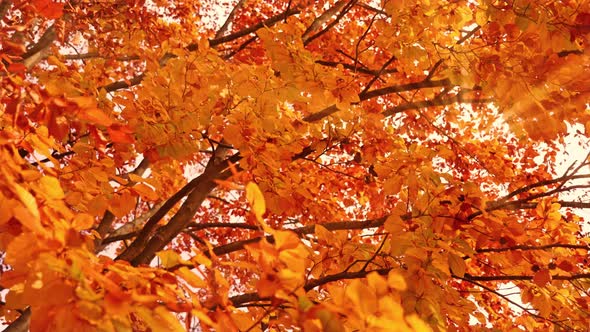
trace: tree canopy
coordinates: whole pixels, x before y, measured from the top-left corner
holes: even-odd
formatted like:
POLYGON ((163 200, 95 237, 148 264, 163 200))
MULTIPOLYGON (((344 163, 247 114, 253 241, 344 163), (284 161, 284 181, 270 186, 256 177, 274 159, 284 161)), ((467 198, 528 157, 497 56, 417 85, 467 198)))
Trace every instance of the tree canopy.
POLYGON ((567 136, 587 141, 590 119, 590 2, 583 0, 382 0, 279 0, 275 1, 141 0, 1 0, 0 5, 0 245, 2 261, 0 314, 13 331, 306 331, 587 330, 590 319, 590 239, 582 212, 589 207, 590 172, 587 146, 566 145, 567 136))

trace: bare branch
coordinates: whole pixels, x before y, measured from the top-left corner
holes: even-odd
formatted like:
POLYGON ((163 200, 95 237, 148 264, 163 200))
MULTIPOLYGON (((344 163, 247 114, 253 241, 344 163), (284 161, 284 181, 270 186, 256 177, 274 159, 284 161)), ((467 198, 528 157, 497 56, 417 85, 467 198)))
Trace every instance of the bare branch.
MULTIPOLYGON (((452 85, 449 79, 444 79, 440 80, 430 80, 398 85, 390 86, 365 92, 366 93, 359 94, 360 101, 354 104, 358 104, 362 101, 394 93, 416 90, 424 88, 441 87, 448 87, 452 85)), ((463 99, 458 94, 456 98, 446 101, 436 101, 436 100, 411 103, 405 104, 385 111, 383 115, 389 116, 406 110, 432 106, 447 105, 454 103, 463 99)), ((306 116, 303 120, 307 122, 313 122, 318 121, 339 111, 335 104, 328 107, 318 112, 306 116)))
MULTIPOLYGON (((387 216, 381 217, 381 218, 363 221, 350 221, 326 223, 320 225, 331 231, 338 230, 348 230, 373 228, 382 226, 387 218, 387 216)), ((243 249, 245 245, 258 242, 265 238, 270 242, 274 241, 273 236, 267 236, 265 237, 258 237, 246 240, 238 241, 224 245, 218 246, 213 249, 213 254, 219 255, 228 254, 243 249)), ((290 230, 299 235, 310 234, 315 233, 315 224, 302 227, 290 230)))
MULTIPOLYGON (((144 73, 143 73, 136 76, 129 80, 114 82, 103 87, 106 91, 107 92, 112 92, 117 90, 134 86, 140 84, 143 79, 145 75, 144 73)), ((99 90, 101 89, 100 87, 99 90)))
POLYGON ((313 21, 308 27, 302 36, 303 41, 305 42, 309 35, 315 31, 321 28, 326 22, 346 5, 349 2, 345 0, 340 0, 334 4, 334 5, 324 12, 313 21))
POLYGON ((386 69, 393 61, 397 60, 397 56, 391 56, 383 65, 381 68, 375 75, 367 84, 364 89, 363 89, 359 95, 359 98, 367 93, 373 84, 379 79, 380 75, 382 75, 386 69))
POLYGON ((358 67, 352 64, 342 62, 338 62, 321 60, 316 60, 315 63, 325 66, 330 67, 336 67, 340 65, 344 68, 360 73, 365 74, 376 76, 384 74, 395 73, 399 71, 396 68, 390 69, 373 70, 365 67, 358 67))
MULTIPOLYGON (((355 272, 343 272, 326 276, 321 278, 312 280, 307 282, 303 287, 306 292, 315 288, 331 282, 343 280, 358 279, 366 277, 369 274, 374 272, 383 275, 387 275, 393 268, 385 268, 381 269, 366 271, 363 270, 355 272)), ((268 300, 268 297, 261 297, 256 293, 247 293, 231 297, 230 300, 234 306, 237 306, 245 303, 259 301, 268 300)))
POLYGON ((246 0, 240 0, 232 9, 229 14, 225 21, 218 31, 216 32, 215 37, 215 38, 219 38, 223 36, 226 33, 229 26, 232 22, 236 12, 239 8, 241 8, 245 1, 246 0))
POLYGON ((463 98, 459 95, 456 96, 444 99, 426 100, 404 104, 391 108, 382 113, 386 116, 389 116, 410 110, 418 109, 422 108, 440 106, 444 106, 451 105, 457 103, 477 104, 486 103, 490 103, 495 100, 491 98, 463 98))
POLYGON ((205 229, 210 228, 227 228, 242 229, 246 229, 258 231, 261 229, 260 226, 243 223, 229 223, 216 222, 212 223, 191 223, 187 226, 188 230, 192 231, 196 231, 205 229))
POLYGON ((0 20, 2 20, 5 16, 8 11, 11 7, 13 3, 13 1, 11 0, 3 0, 0 4, 0 20))
POLYGON ((132 244, 116 258, 118 259, 130 261, 142 251, 145 245, 149 240, 157 224, 168 212, 178 202, 184 197, 188 195, 196 188, 204 182, 209 181, 209 179, 215 171, 220 171, 216 168, 208 168, 204 173, 192 180, 164 202, 162 205, 147 221, 132 244))
POLYGON ((508 297, 491 288, 481 284, 477 282, 473 279, 466 277, 464 278, 453 275, 453 278, 465 281, 470 283, 481 288, 490 292, 496 295, 504 300, 526 312, 530 315, 541 320, 548 321, 558 326, 564 328, 563 324, 539 315, 535 313, 533 313, 530 309, 525 307, 521 304, 517 302, 512 300, 508 297))
MULTIPOLYGON (((268 27, 273 25, 281 21, 290 16, 292 16, 300 13, 300 9, 297 7, 291 8, 280 14, 274 16, 264 21, 258 23, 249 27, 228 35, 223 37, 213 39, 209 41, 210 46, 214 47, 218 45, 232 41, 250 34, 264 27, 268 27)), ((192 44, 187 47, 187 50, 192 51, 196 50, 198 44, 192 44)))
MULTIPOLYGON (((534 276, 522 275, 494 275, 474 276, 466 274, 464 278, 460 279, 465 279, 471 281, 484 281, 488 282, 499 281, 529 281, 533 280, 534 276)), ((567 281, 583 279, 590 279, 590 273, 580 273, 582 274, 564 275, 552 275, 551 278, 553 280, 565 280, 567 281)))
POLYGON ((153 237, 147 243, 141 252, 129 262, 135 266, 142 264, 149 264, 157 252, 161 250, 181 232, 185 229, 211 190, 213 190, 217 185, 214 180, 221 180, 229 178, 233 174, 229 171, 222 171, 224 168, 217 166, 207 173, 207 169, 195 189, 188 195, 186 200, 177 213, 171 219, 167 224, 157 229, 153 237))
MULTIPOLYGON (((231 34, 226 36, 209 40, 210 47, 212 47, 235 40, 250 34, 261 28, 271 26, 290 16, 292 16, 300 13, 300 9, 296 7, 292 9, 290 8, 286 11, 254 25, 231 34)), ((145 72, 127 80, 125 80, 114 82, 103 87, 107 92, 111 92, 122 89, 131 87, 140 84, 145 76, 145 72)), ((197 50, 198 44, 196 43, 187 45, 186 49, 191 52, 197 50)), ((163 65, 165 61, 175 56, 171 54, 165 54, 159 63, 163 65)))
MULTIPOLYGON (((95 240, 95 252, 99 252, 103 247, 102 243, 102 239, 109 233, 115 218, 114 214, 107 210, 103 216, 99 225, 95 228, 96 232, 101 236, 95 240)), ((140 175, 139 176, 143 175, 149 166, 149 160, 145 157, 134 170, 129 173, 122 176, 123 178, 128 179, 130 174, 140 175)))
POLYGON ((458 45, 459 45, 466 41, 468 39, 472 37, 475 33, 481 29, 481 25, 480 27, 479 25, 472 30, 468 32, 455 43, 458 45))
MULTIPOLYGON (((307 38, 303 35, 303 44, 306 45, 310 43, 324 34, 337 24, 352 7, 357 0, 350 0, 340 12, 335 19, 331 22, 323 29, 314 35, 307 38)), ((323 13, 322 16, 324 16, 323 13)), ((332 16, 331 14, 330 17, 332 16)))
POLYGON ((18 319, 17 319, 4 329, 4 332, 25 332, 29 331, 29 324, 31 315, 31 311, 30 307, 27 307, 21 314, 18 319))
POLYGON ((445 78, 440 80, 423 80, 419 82, 390 86, 365 92, 359 95, 360 100, 362 101, 377 97, 395 93, 421 89, 423 88, 446 87, 452 87, 453 85, 449 79, 445 78))
POLYGON ((22 56, 22 62, 26 68, 30 69, 41 60, 45 57, 46 53, 56 37, 54 25, 52 25, 48 28, 47 28, 43 34, 37 42, 33 45, 27 48, 27 50, 22 56))
POLYGON ((539 250, 545 250, 555 248, 563 248, 572 249, 579 250, 577 249, 584 250, 590 250, 590 246, 586 245, 568 244, 555 243, 553 244, 536 246, 524 245, 518 245, 509 247, 497 248, 482 248, 474 250, 478 253, 488 253, 492 252, 495 253, 520 250, 524 251, 539 250))

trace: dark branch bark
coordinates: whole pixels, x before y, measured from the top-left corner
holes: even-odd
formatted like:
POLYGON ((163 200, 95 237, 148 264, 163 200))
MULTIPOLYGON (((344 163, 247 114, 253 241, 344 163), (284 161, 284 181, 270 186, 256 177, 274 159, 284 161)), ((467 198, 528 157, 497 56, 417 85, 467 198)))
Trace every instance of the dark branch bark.
POLYGON ((5 329, 4 328, 4 332, 25 332, 29 331, 29 325, 31 313, 31 311, 30 307, 28 307, 22 312, 21 316, 12 323, 5 329))
POLYGON ((229 14, 225 21, 218 31, 216 32, 215 37, 215 38, 219 38, 223 36, 226 33, 229 26, 232 22, 236 12, 239 8, 241 8, 245 1, 246 0, 240 0, 232 9, 229 14))
MULTIPOLYGON (((136 257, 144 249, 150 238, 157 224, 168 212, 172 207, 184 197, 191 194, 196 189, 206 183, 212 182, 221 171, 227 167, 229 161, 234 161, 239 160, 239 156, 235 155, 219 165, 212 165, 206 168, 202 174, 189 182, 166 201, 148 220, 136 238, 127 249, 120 254, 117 258, 118 259, 130 261, 136 257)), ((210 190, 206 191, 208 195, 210 190)), ((180 210, 177 214, 181 212, 180 210)))
MULTIPOLYGON (((489 282, 498 281, 529 281, 533 280, 533 276, 523 275, 502 275, 494 276, 490 275, 480 276, 474 276, 466 274, 464 277, 459 279, 465 279, 471 281, 485 281, 489 282)), ((565 275, 552 275, 551 278, 553 280, 564 280, 566 281, 584 279, 590 279, 590 273, 581 273, 583 274, 565 275)))
POLYGON ((326 33, 338 23, 350 10, 356 2, 358 0, 352 0, 347 3, 346 3, 344 7, 333 21, 329 23, 326 27, 317 33, 312 36, 308 38, 303 37, 303 45, 307 45, 324 34, 326 33))
MULTIPOLYGON (((424 88, 441 87, 450 87, 452 85, 449 79, 444 79, 440 80, 430 80, 386 87, 369 91, 359 94, 359 103, 366 100, 377 97, 384 96, 389 94, 416 90, 424 88)), ((406 110, 414 109, 431 106, 437 106, 437 101, 428 101, 418 102, 401 105, 383 112, 387 116, 406 110)), ((307 122, 313 122, 318 121, 340 110, 334 105, 332 105, 318 112, 306 116, 303 120, 307 122)), ((451 104, 458 101, 456 100, 450 100, 445 103, 441 103, 444 105, 451 104)))
POLYGON ((359 99, 362 101, 377 97, 386 95, 394 93, 416 90, 424 88, 443 87, 449 87, 454 86, 449 79, 442 79, 440 80, 423 80, 423 81, 405 84, 386 87, 369 91, 359 94, 359 99))
MULTIPOLYGON (((380 218, 371 220, 361 221, 351 221, 326 223, 320 225, 331 231, 338 230, 355 230, 379 227, 384 224, 388 216, 385 216, 380 218)), ((213 254, 219 255, 228 254, 243 249, 245 245, 261 241, 264 237, 257 237, 255 238, 234 242, 224 245, 213 248, 213 254)), ((315 232, 315 225, 308 225, 300 228, 290 230, 299 235, 310 234, 315 232)), ((274 240, 272 236, 267 236, 265 237, 270 243, 274 240)))
MULTIPOLYGON (((300 13, 300 8, 291 8, 286 11, 254 25, 223 37, 213 39, 209 41, 210 46, 213 47, 238 39, 256 31, 261 28, 271 26, 290 16, 292 16, 300 13)), ((111 92, 122 89, 131 87, 140 84, 145 76, 145 72, 134 77, 129 80, 125 80, 114 82, 103 87, 107 92, 111 92)), ((187 45, 186 49, 191 52, 197 50, 198 44, 196 43, 187 45)), ((170 54, 166 54, 159 63, 164 64, 166 60, 175 56, 170 54)))
POLYGON ((229 171, 222 171, 226 168, 217 167, 208 172, 205 170, 204 176, 195 188, 188 196, 186 200, 179 210, 166 225, 159 228, 148 242, 140 253, 130 261, 132 265, 136 266, 142 264, 148 264, 154 257, 156 253, 161 250, 181 232, 186 228, 201 205, 208 195, 216 186, 215 180, 221 180, 229 178, 233 174, 229 171))
MULTIPOLYGON (((386 268, 380 269, 367 271, 347 272, 343 272, 308 281, 303 287, 306 292, 311 290, 316 287, 318 287, 331 282, 343 280, 357 279, 366 277, 369 274, 374 272, 382 275, 386 275, 394 268, 386 268)), ((270 299, 267 297, 261 297, 256 293, 247 293, 245 294, 238 295, 230 298, 230 300, 234 306, 237 306, 245 303, 266 300, 270 299)))
POLYGON ((489 103, 495 100, 491 98, 463 98, 458 96, 442 99, 426 100, 404 104, 391 108, 382 113, 386 116, 389 116, 410 110, 414 110, 423 108, 439 106, 446 106, 458 103, 478 104, 485 103, 489 103))
POLYGON ((359 98, 367 93, 371 87, 380 77, 391 63, 398 59, 394 56, 391 56, 382 66, 381 68, 367 84, 363 90, 359 95, 359 98))
POLYGON ((48 28, 47 28, 43 34, 37 42, 33 45, 28 47, 26 52, 22 56, 22 62, 26 67, 30 69, 37 63, 45 57, 45 54, 55 39, 56 35, 54 25, 52 25, 48 28))
POLYGON ((319 16, 309 25, 304 33, 303 32, 302 39, 305 41, 308 37, 310 35, 315 31, 321 28, 322 25, 326 23, 329 19, 339 11, 347 4, 347 0, 340 0, 334 4, 334 5, 324 12, 319 16))
POLYGON ((13 3, 12 0, 3 0, 0 4, 0 20, 2 20, 5 16, 8 11, 11 7, 13 3))
POLYGON ((363 67, 358 67, 353 64, 346 63, 342 62, 327 61, 323 60, 318 60, 314 62, 327 67, 336 67, 340 65, 344 68, 360 73, 370 75, 376 76, 378 75, 395 73, 399 71, 395 68, 391 69, 379 70, 374 70, 363 67))
POLYGON ((188 230, 192 231, 196 231, 211 228, 228 228, 241 229, 256 230, 261 230, 260 226, 250 224, 242 223, 230 223, 214 222, 212 223, 191 223, 187 226, 188 230))
POLYGON ((518 245, 509 247, 497 248, 482 248, 474 250, 478 253, 491 253, 489 252, 495 253, 520 250, 524 251, 535 250, 545 250, 555 248, 579 249, 584 250, 590 250, 590 246, 586 245, 570 244, 566 244, 556 243, 554 244, 544 245, 538 246, 522 245, 518 245))
POLYGON ((138 75, 127 81, 120 81, 109 84, 103 87, 107 92, 112 92, 117 90, 134 86, 140 84, 143 79, 145 75, 145 74, 141 73, 143 74, 138 75))
MULTIPOLYGON (((107 210, 103 216, 102 220, 96 228, 96 232, 101 236, 95 240, 95 252, 99 252, 104 246, 102 239, 110 232, 113 223, 115 218, 114 214, 107 210)), ((147 169, 149 165, 149 160, 145 157, 136 168, 130 173, 137 175, 142 175, 147 169)), ((129 174, 125 174, 122 178, 129 179, 129 174)))
POLYGON ((513 305, 519 308, 528 314, 536 318, 543 320, 548 321, 556 325, 561 327, 565 330, 570 330, 569 328, 565 328, 565 326, 558 322, 539 315, 531 311, 531 309, 527 308, 520 303, 512 300, 507 296, 500 293, 494 289, 486 286, 468 278, 464 278, 453 275, 453 278, 465 281, 470 283, 481 288, 494 294, 513 305))
MULTIPOLYGON (((377 219, 362 221, 353 221, 335 222, 320 224, 328 230, 356 230, 380 227, 383 225, 389 216, 384 216, 377 219)), ((244 249, 245 245, 261 241, 264 237, 256 237, 254 238, 238 241, 223 245, 218 246, 213 249, 214 255, 222 255, 227 254, 244 249)), ((512 202, 508 202, 503 205, 496 205, 488 210, 487 213, 496 210, 531 209, 536 208, 538 203, 534 202, 528 204, 524 206, 521 204, 508 204, 512 202)), ((565 201, 556 201, 563 207, 590 208, 590 203, 573 202, 565 201)), ((311 234, 315 232, 315 225, 310 225, 299 228, 291 229, 298 235, 311 234)), ((561 246, 565 248, 580 249, 586 249, 589 247, 567 244, 554 244, 555 248, 561 246)), ((548 245, 547 248, 540 247, 531 247, 527 250, 534 250, 537 248, 541 250, 549 248, 553 245, 548 245)), ((265 238, 272 243, 273 236, 266 236, 265 238)), ((411 219, 411 216, 402 216, 403 220, 411 219)), ((492 249, 488 248, 480 252, 492 251, 492 249)), ((477 216, 483 214, 478 211, 477 216)), ((516 250, 521 248, 512 247, 516 250)))
MULTIPOLYGON (((296 7, 297 8, 290 8, 284 12, 280 14, 274 16, 264 21, 258 23, 249 27, 223 37, 213 39, 209 41, 210 46, 212 47, 238 39, 256 31, 264 27, 271 26, 281 21, 290 16, 292 16, 300 13, 300 9, 296 7)), ((187 50, 192 51, 196 50, 198 44, 192 44, 187 47, 187 50)))

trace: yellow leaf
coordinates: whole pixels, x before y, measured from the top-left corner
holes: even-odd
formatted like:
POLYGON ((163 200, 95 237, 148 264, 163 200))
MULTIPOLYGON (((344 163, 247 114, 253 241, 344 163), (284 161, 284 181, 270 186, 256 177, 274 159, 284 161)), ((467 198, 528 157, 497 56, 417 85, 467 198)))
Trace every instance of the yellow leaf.
POLYGON ((332 312, 325 310, 321 310, 319 311, 318 311, 317 315, 321 322, 322 323, 323 331, 330 332, 336 332, 345 331, 344 327, 342 324, 332 312))
POLYGON ((145 179, 142 177, 132 173, 129 173, 128 176, 129 176, 129 180, 133 182, 143 182, 145 179))
POLYGON ((188 283, 191 287, 198 288, 203 288, 207 286, 206 282, 200 278, 193 272, 187 267, 182 266, 184 267, 179 268, 175 273, 178 275, 188 283))
POLYGON ((101 125, 107 127, 113 124, 113 122, 110 117, 101 110, 97 108, 90 108, 86 109, 82 109, 76 116, 80 119, 96 125, 101 125))
POLYGON ((52 199, 63 199, 65 195, 58 180, 54 177, 50 176, 45 176, 40 179, 40 184, 44 194, 48 197, 52 199))
POLYGON ((429 326, 416 315, 414 314, 407 316, 406 319, 407 323, 409 324, 413 331, 420 332, 431 332, 432 330, 429 326))
POLYGON ((13 185, 15 189, 17 195, 20 200, 24 206, 24 210, 21 206, 17 206, 12 209, 15 215, 23 225, 27 227, 33 231, 41 233, 45 233, 45 230, 42 225, 40 221, 40 215, 36 201, 32 194, 15 182, 13 185))
POLYGON ((258 186, 253 182, 249 182, 246 186, 246 197, 248 201, 252 207, 252 210, 255 215, 257 219, 263 226, 263 228, 269 228, 264 222, 262 216, 266 211, 266 207, 264 197, 258 186))
POLYGON ((180 264, 184 264, 188 263, 187 261, 183 260, 182 259, 179 254, 172 250, 166 250, 155 253, 157 254, 155 255, 160 259, 160 263, 162 267, 166 269, 180 264))
POLYGON ((96 100, 94 97, 86 96, 78 96, 76 97, 71 97, 67 98, 68 100, 73 102, 77 104, 80 108, 86 109, 89 108, 96 107, 96 100))
POLYGON ((387 280, 388 286, 393 289, 404 291, 407 287, 406 281, 405 281, 404 277, 397 272, 393 270, 389 272, 387 280))
POLYGON ((449 260, 449 266, 451 270, 452 273, 459 277, 463 277, 465 274, 466 269, 466 265, 463 259, 457 255, 452 253, 450 253, 448 258, 449 260))
POLYGON ((297 247, 300 243, 299 237, 291 231, 277 231, 274 235, 276 248, 279 250, 293 249, 297 247))

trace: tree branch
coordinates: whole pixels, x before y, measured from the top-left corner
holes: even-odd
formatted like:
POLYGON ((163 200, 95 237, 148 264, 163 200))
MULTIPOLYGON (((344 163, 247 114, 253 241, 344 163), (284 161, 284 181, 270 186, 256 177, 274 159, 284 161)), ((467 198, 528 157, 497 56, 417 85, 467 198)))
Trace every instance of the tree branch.
MULTIPOLYGON (((222 37, 209 40, 209 45, 212 47, 235 40, 254 32, 264 27, 268 27, 273 25, 289 17, 300 13, 300 9, 297 7, 293 8, 290 8, 284 12, 269 18, 266 20, 253 25, 231 34, 222 37)), ((197 43, 191 44, 187 47, 187 50, 192 51, 197 49, 197 43)))
POLYGON ((384 74, 395 73, 399 71, 395 68, 391 69, 374 70, 363 67, 358 67, 353 64, 346 63, 342 62, 338 62, 322 60, 316 60, 315 63, 328 67, 336 67, 340 65, 344 68, 355 71, 359 73, 371 75, 376 76, 384 74))
POLYGON ((444 106, 451 105, 457 103, 469 103, 473 104, 482 103, 488 103, 496 101, 491 98, 462 98, 459 93, 458 95, 448 98, 442 99, 426 100, 404 104, 391 108, 383 112, 384 116, 389 116, 410 110, 418 109, 422 108, 440 106, 444 106))
POLYGON ((518 245, 509 247, 497 248, 482 248, 474 250, 478 253, 489 253, 491 252, 496 253, 510 251, 521 250, 525 251, 532 250, 543 250, 555 248, 579 249, 586 250, 590 250, 590 246, 588 245, 567 244, 555 243, 556 244, 542 245, 538 246, 526 245, 518 245))
POLYGON ((459 277, 454 275, 452 277, 456 279, 463 280, 490 292, 496 295, 504 300, 526 312, 530 315, 541 320, 548 321, 558 326, 564 328, 563 324, 539 315, 530 311, 530 309, 525 307, 521 304, 517 302, 512 300, 506 296, 491 288, 481 284, 477 282, 472 279, 459 277))
POLYGON ((12 6, 13 2, 12 0, 3 0, 0 4, 0 20, 2 20, 3 19, 10 8, 12 6))
MULTIPOLYGON (((496 276, 490 275, 478 276, 474 276, 467 274, 462 278, 456 276, 452 276, 460 279, 465 279, 471 281, 484 281, 488 282, 499 281, 529 281, 533 280, 534 276, 522 275, 500 275, 496 276)), ((590 273, 581 273, 583 274, 565 275, 552 275, 551 278, 553 280, 563 280, 567 281, 583 279, 590 279, 590 273)))
MULTIPOLYGON (((334 222, 319 224, 329 230, 356 230, 380 227, 383 226, 389 215, 378 218, 364 221, 354 221, 334 222)), ((222 255, 227 254, 244 249, 245 245, 258 242, 265 238, 270 242, 274 241, 273 236, 267 236, 263 237, 258 237, 234 242, 212 248, 215 255, 222 255)), ((290 230, 298 235, 311 234, 315 232, 315 224, 296 228, 290 230)), ((523 206, 515 205, 513 206, 508 204, 501 206, 499 205, 493 208, 494 210, 505 209, 512 209, 525 208, 527 209, 536 208, 538 203, 530 203, 530 205, 523 206)), ((563 207, 567 207, 590 208, 590 203, 586 203, 562 201, 556 201, 563 207)), ((588 247, 581 246, 580 248, 574 247, 575 245, 564 244, 561 246, 565 247, 572 246, 571 248, 584 249, 588 247)), ((412 219, 412 216, 401 216, 402 220, 412 219)), ((477 211, 477 216, 482 215, 481 211, 477 211)), ((529 249, 534 251, 534 246, 529 249)), ((481 249, 485 251, 490 249, 481 249)), ((560 245, 556 245, 558 248, 560 245)), ((491 208, 488 212, 492 210, 491 208)))
POLYGON ((29 324, 31 315, 31 311, 30 307, 27 307, 21 314, 18 319, 17 319, 13 322, 5 329, 4 328, 4 332, 25 332, 29 331, 29 324))
POLYGON ((347 4, 347 0, 340 0, 334 4, 334 5, 324 12, 319 16, 307 27, 306 31, 302 34, 302 38, 304 42, 305 42, 309 35, 320 28, 324 24, 347 4))
POLYGON ((22 62, 28 70, 33 67, 33 66, 45 57, 45 53, 56 38, 56 35, 53 23, 49 28, 47 28, 37 43, 27 48, 27 50, 22 56, 22 62))
MULTIPOLYGON (((331 231, 338 230, 345 230, 362 229, 379 227, 383 225, 388 216, 385 216, 380 218, 362 221, 350 221, 326 223, 319 225, 331 231)), ((224 245, 218 246, 213 249, 213 253, 216 255, 228 254, 243 249, 245 245, 258 242, 265 238, 270 242, 274 241, 273 236, 268 236, 264 237, 260 237, 234 242, 224 245)), ((299 235, 310 234, 315 232, 316 225, 314 224, 290 230, 299 235)))
POLYGON ((210 170, 206 170, 202 175, 203 176, 195 188, 191 192, 184 203, 179 210, 171 219, 167 224, 159 228, 151 239, 147 243, 141 252, 130 261, 132 265, 137 266, 141 264, 149 264, 157 252, 161 250, 181 232, 185 229, 211 190, 213 190, 216 186, 215 180, 223 180, 229 178, 232 174, 230 170, 224 171, 225 167, 215 167, 210 170))
MULTIPOLYGON (((440 80, 430 80, 386 87, 369 91, 359 94, 359 102, 353 104, 358 104, 369 99, 395 93, 410 91, 424 88, 441 87, 450 87, 452 85, 449 79, 444 79, 440 80)), ((415 109, 423 107, 443 105, 449 105, 463 98, 457 97, 456 98, 443 101, 445 102, 435 100, 418 102, 401 105, 385 111, 383 115, 388 116, 410 109, 415 109)), ((318 112, 309 115, 303 118, 304 121, 309 122, 313 122, 318 121, 340 110, 334 105, 332 105, 318 112)))
POLYGON ((239 155, 234 155, 224 162, 218 165, 211 165, 199 176, 192 180, 173 195, 149 218, 136 238, 127 249, 120 254, 117 258, 118 259, 130 261, 136 257, 144 249, 150 238, 157 224, 168 212, 178 202, 184 197, 188 195, 197 188, 204 185, 202 183, 208 183, 215 179, 216 173, 219 172, 227 167, 229 161, 235 160, 239 158, 239 155))
MULTIPOLYGON (((290 8, 284 12, 274 16, 266 20, 226 36, 221 37, 209 40, 210 47, 212 47, 235 40, 254 32, 261 28, 271 26, 290 16, 292 16, 300 13, 300 9, 296 7, 292 9, 290 8)), ((145 76, 145 72, 127 80, 117 81, 102 87, 98 89, 104 88, 107 92, 111 92, 122 89, 131 87, 140 84, 145 76)), ((197 50, 199 44, 195 43, 187 45, 186 49, 191 52, 197 50)), ((166 53, 160 61, 161 65, 166 60, 176 56, 166 53)))
POLYGON ((232 22, 236 12, 239 8, 241 8, 245 1, 246 0, 239 0, 239 2, 233 7, 225 21, 218 31, 217 32, 216 31, 215 38, 219 38, 223 36, 226 32, 231 22, 232 22))
MULTIPOLYGON (((334 281, 355 279, 364 278, 369 274, 375 272, 381 275, 386 275, 394 268, 385 268, 381 269, 366 271, 363 270, 355 272, 343 272, 326 276, 318 279, 314 279, 306 283, 303 288, 306 292, 312 290, 312 289, 334 281)), ((261 301, 271 299, 267 297, 261 297, 256 293, 247 293, 235 296, 234 296, 229 299, 235 307, 236 306, 250 302, 261 301)))
MULTIPOLYGON (((303 45, 307 45, 324 34, 337 24, 350 10, 356 2, 358 0, 350 0, 344 7, 333 21, 329 23, 326 27, 314 35, 307 38, 304 33, 303 40, 303 45)), ((324 17, 324 14, 330 10, 328 10, 319 17, 324 17)), ((333 6, 335 7, 342 2, 342 1, 333 6)), ((329 18, 333 15, 330 15, 326 18, 329 18)), ((319 25, 321 26, 323 24, 323 23, 319 25)))

